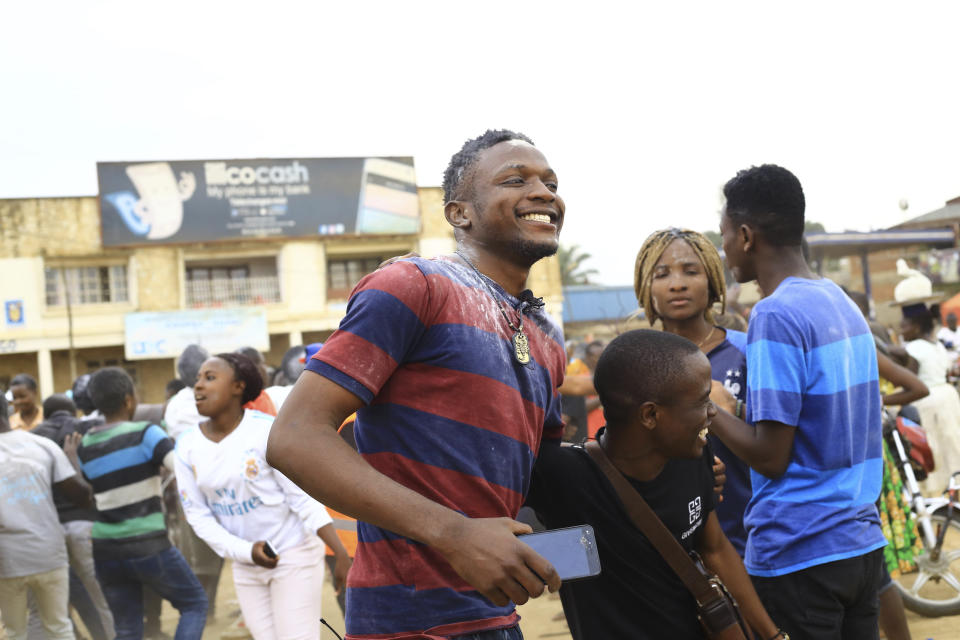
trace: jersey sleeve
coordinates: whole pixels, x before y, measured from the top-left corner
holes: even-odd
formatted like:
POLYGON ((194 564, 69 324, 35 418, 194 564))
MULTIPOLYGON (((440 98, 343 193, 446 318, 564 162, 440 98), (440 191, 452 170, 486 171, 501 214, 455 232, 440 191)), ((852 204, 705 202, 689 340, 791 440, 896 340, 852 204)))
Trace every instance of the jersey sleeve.
POLYGON ((220 556, 249 564, 252 560, 253 543, 242 539, 226 530, 217 520, 196 482, 195 474, 188 460, 189 455, 185 446, 180 446, 174 455, 175 473, 182 506, 187 521, 201 539, 220 556))
POLYGON ((746 406, 748 422, 755 423, 766 420, 779 422, 791 426, 798 426, 802 404, 802 397, 807 387, 806 372, 806 355, 803 342, 803 333, 787 313, 771 310, 752 314, 749 327, 747 353, 747 368, 750 374, 747 378, 747 393, 746 406))
POLYGON ((352 293, 345 316, 338 329, 307 364, 306 369, 323 376, 343 387, 369 404, 425 332, 430 301, 430 289, 428 281, 413 261, 400 261, 374 272, 362 279, 352 293))
POLYGON ((273 469, 278 484, 285 494, 290 508, 299 516, 305 527, 312 535, 316 535, 317 530, 333 521, 325 506, 307 494, 279 471, 273 469))
POLYGON ((170 452, 174 450, 174 442, 160 426, 151 423, 146 429, 141 444, 146 454, 157 467, 162 466, 164 459, 170 452))

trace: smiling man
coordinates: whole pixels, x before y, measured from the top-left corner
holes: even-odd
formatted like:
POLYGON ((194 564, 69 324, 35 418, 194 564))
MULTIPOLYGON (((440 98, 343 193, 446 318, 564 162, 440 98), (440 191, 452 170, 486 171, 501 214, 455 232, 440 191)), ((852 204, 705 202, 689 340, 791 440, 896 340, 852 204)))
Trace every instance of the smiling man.
POLYGON ((359 545, 348 582, 346 619, 348 638, 429 638, 520 639, 514 605, 560 585, 553 567, 514 536, 531 530, 514 519, 528 489, 534 461, 544 438, 559 439, 562 429, 558 388, 566 362, 562 336, 525 285, 531 265, 556 251, 564 214, 555 172, 527 136, 499 129, 468 141, 451 160, 444 176, 445 214, 457 240, 457 254, 431 259, 414 258, 398 261, 364 278, 353 292, 344 321, 318 354, 311 359, 274 423, 267 449, 268 462, 326 505, 359 519, 359 545), (336 429, 355 410, 357 453, 340 438, 336 429))
MULTIPOLYGON (((714 509, 713 457, 703 433, 717 412, 710 400, 711 364, 692 341, 669 333, 651 330, 633 330, 619 336, 602 352, 593 377, 608 423, 598 432, 597 441, 618 472, 622 473, 687 552, 698 551, 707 565, 720 576, 737 600, 745 618, 761 638, 780 638, 777 628, 764 611, 735 549, 724 535, 714 509)), ((567 620, 574 639, 610 638, 696 640, 704 637, 693 596, 653 545, 633 523, 607 478, 583 447, 545 446, 537 463, 528 501, 550 529, 589 524, 594 528, 602 570, 598 578, 563 584, 561 593, 567 620)))

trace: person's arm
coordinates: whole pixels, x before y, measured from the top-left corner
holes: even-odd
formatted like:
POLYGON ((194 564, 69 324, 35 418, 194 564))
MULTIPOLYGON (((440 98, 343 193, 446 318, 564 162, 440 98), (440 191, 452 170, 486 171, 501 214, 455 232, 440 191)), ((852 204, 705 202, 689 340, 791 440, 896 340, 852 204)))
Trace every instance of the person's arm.
POLYGON ((338 596, 345 587, 347 575, 352 565, 353 561, 336 532, 334 525, 331 523, 324 526, 317 530, 317 534, 321 539, 334 553, 335 562, 334 567, 334 575, 333 577, 335 590, 338 596))
POLYGON ((883 396, 882 401, 884 405, 904 405, 929 395, 929 389, 913 372, 897 364, 878 350, 877 354, 879 375, 902 390, 883 396))
POLYGON ((560 580, 552 565, 516 538, 516 534, 531 533, 531 527, 508 518, 471 519, 426 498, 394 481, 373 468, 338 435, 337 429, 347 417, 363 405, 361 398, 321 375, 306 370, 298 380, 273 425, 268 442, 266 461, 320 502, 358 519, 426 544, 439 552, 461 577, 497 606, 505 606, 509 600, 521 604, 543 593, 544 579, 552 592, 559 588, 560 580))
POLYGON ((737 418, 729 412, 718 407, 717 415, 713 418, 709 428, 732 452, 756 471, 772 479, 778 478, 784 474, 789 465, 796 428, 792 426, 773 421, 760 421, 754 427, 737 418))
MULTIPOLYGON (((710 430, 736 455, 756 471, 772 479, 778 478, 786 472, 791 458, 795 433, 801 407, 799 401, 806 389, 806 362, 802 337, 803 331, 789 316, 774 309, 770 311, 753 310, 747 352, 747 393, 745 414, 752 420, 752 425, 734 416, 734 409, 728 402, 718 405, 718 413, 712 420, 710 430)), ((717 403, 713 392, 710 397, 717 403)))
POLYGON ((907 352, 906 348, 902 346, 897 345, 888 347, 889 357, 897 364, 907 369, 912 373, 917 374, 919 370, 919 364, 917 360, 907 352))
POLYGON ((597 394, 593 381, 593 375, 569 375, 565 377, 563 382, 558 389, 559 393, 570 396, 587 396, 597 394))
POLYGON ((719 577, 737 602, 746 622, 760 638, 774 638, 778 632, 777 626, 769 616, 763 606, 744 567, 743 562, 723 532, 715 512, 711 512, 707 518, 698 547, 698 551, 707 567, 719 577))
POLYGON ((192 468, 176 453, 174 459, 178 488, 185 517, 196 534, 220 556, 242 562, 257 562, 255 544, 230 533, 217 520, 197 484, 192 468))
MULTIPOLYGON (((60 453, 64 456, 73 470, 73 474, 66 474, 61 481, 56 482, 52 485, 63 493, 75 506, 82 508, 89 508, 93 506, 92 488, 83 478, 78 455, 78 449, 82 436, 74 431, 65 437, 63 449, 60 453)), ((64 468, 63 474, 67 473, 64 468)))

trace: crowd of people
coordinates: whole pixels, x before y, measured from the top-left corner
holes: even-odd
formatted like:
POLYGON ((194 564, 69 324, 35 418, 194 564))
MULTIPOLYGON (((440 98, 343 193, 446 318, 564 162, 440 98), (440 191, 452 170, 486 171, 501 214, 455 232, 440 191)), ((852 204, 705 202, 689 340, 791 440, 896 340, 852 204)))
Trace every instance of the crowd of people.
POLYGON ((101 369, 39 403, 35 380, 23 374, 12 379, 13 415, 0 405, 0 610, 9 638, 27 638, 31 618, 52 638, 74 638, 68 602, 94 638, 139 638, 150 633, 152 591, 180 611, 176 639, 199 638, 215 598, 223 560, 230 560, 243 620, 255 639, 319 638, 324 568, 331 570, 350 639, 522 639, 515 605, 558 589, 573 638, 705 638, 696 599, 659 547, 640 529, 598 462, 605 459, 682 547, 721 579, 739 604, 745 638, 869 639, 910 637, 891 575, 910 568, 910 545, 890 535, 891 521, 905 512, 880 497, 899 481, 883 445, 882 407, 915 403, 931 436, 939 470, 960 469, 960 397, 947 379, 956 362, 956 316, 934 337, 933 314, 923 301, 903 300, 902 349, 871 324, 865 298, 811 272, 804 251, 805 198, 799 180, 783 166, 763 165, 744 169, 726 183, 720 225, 723 254, 701 233, 675 228, 658 230, 640 244, 633 275, 637 299, 651 327, 580 345, 569 343, 526 284, 531 265, 557 251, 565 210, 556 174, 541 151, 524 134, 492 129, 463 145, 444 173, 445 218, 454 229, 456 253, 431 259, 408 255, 389 262, 357 284, 339 328, 324 344, 305 347, 298 366, 271 376, 261 353, 249 348, 212 355, 196 344, 183 351, 162 412, 139 414, 133 379, 120 367, 101 369), (584 524, 593 526, 602 569, 597 577, 569 582, 517 535, 584 524), (728 309, 727 281, 757 282, 763 296, 752 308, 728 309))

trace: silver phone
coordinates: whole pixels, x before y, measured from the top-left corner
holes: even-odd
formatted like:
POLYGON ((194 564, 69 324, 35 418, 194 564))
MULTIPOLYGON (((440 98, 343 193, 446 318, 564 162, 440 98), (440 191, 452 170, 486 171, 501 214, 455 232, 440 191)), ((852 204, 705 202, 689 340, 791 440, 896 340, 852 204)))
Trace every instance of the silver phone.
POLYGON ((517 538, 527 544, 552 564, 563 581, 569 581, 597 576, 601 571, 600 561, 594 531, 590 525, 582 525, 517 536, 517 538))

